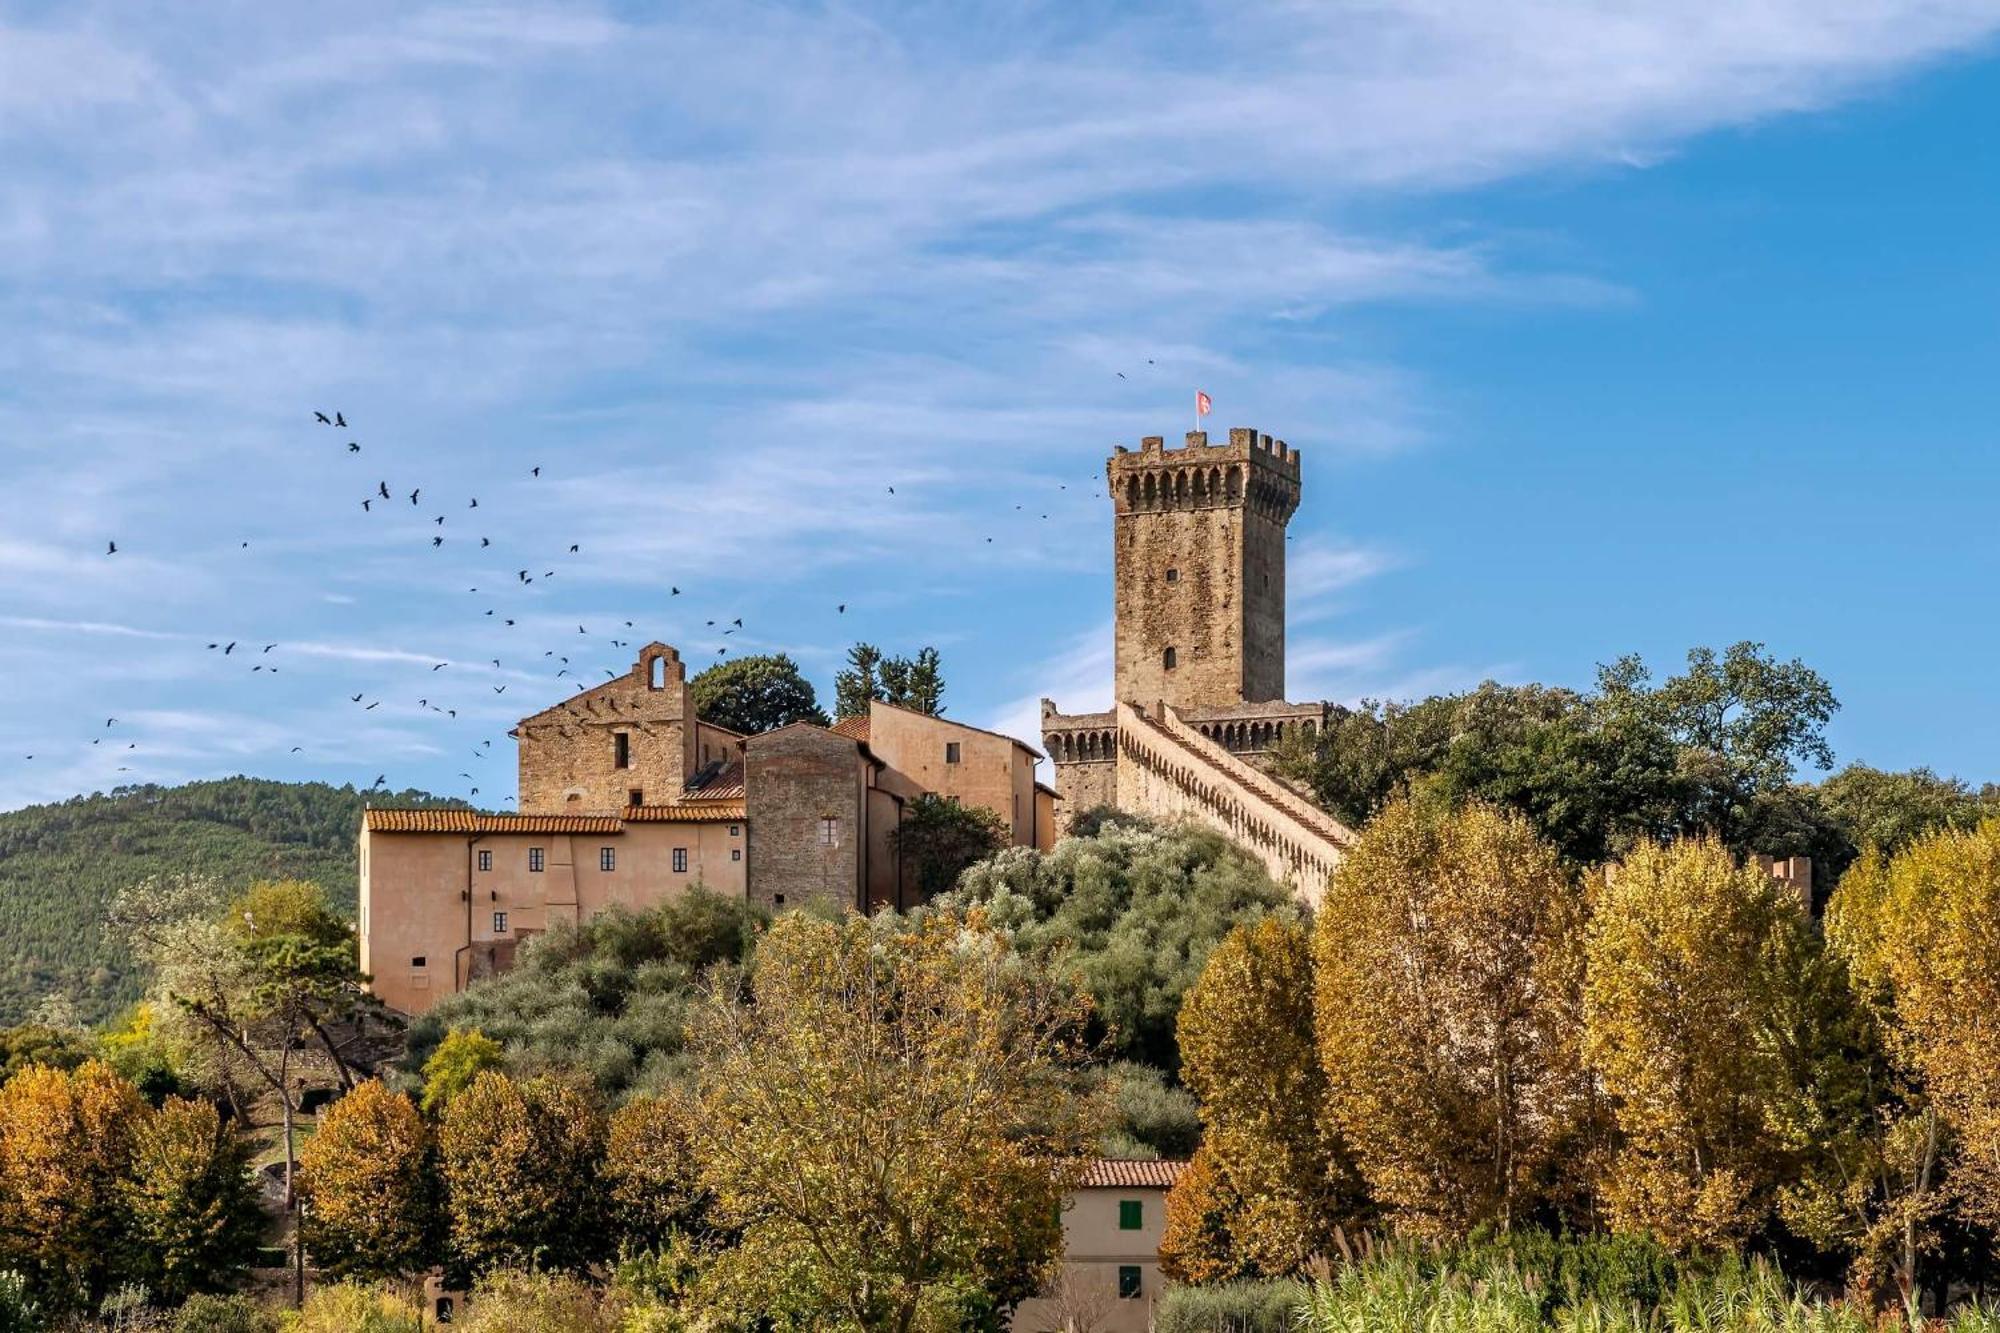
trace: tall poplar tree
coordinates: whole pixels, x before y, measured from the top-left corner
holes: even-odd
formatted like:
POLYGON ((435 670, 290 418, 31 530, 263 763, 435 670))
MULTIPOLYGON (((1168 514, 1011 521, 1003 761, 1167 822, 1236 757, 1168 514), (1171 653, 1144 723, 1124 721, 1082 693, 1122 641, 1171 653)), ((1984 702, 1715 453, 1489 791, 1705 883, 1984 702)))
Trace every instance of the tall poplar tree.
POLYGON ((1483 805, 1443 814, 1395 801, 1378 814, 1334 875, 1315 921, 1316 1024, 1331 1113, 1372 1193, 1401 1229, 1421 1235, 1458 1238, 1483 1223, 1508 1228, 1565 1199, 1557 1171, 1575 1150, 1589 1109, 1578 1049, 1582 893, 1555 853, 1520 816, 1483 805))

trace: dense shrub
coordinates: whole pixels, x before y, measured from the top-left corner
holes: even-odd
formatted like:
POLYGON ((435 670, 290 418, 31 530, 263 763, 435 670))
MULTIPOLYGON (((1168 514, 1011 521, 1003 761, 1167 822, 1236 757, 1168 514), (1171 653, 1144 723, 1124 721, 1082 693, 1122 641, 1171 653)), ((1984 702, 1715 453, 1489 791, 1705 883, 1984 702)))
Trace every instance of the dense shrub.
POLYGON ((1221 1283, 1207 1287, 1170 1286, 1154 1310, 1154 1333, 1292 1333, 1306 1307, 1307 1291, 1302 1284, 1288 1280, 1221 1283))

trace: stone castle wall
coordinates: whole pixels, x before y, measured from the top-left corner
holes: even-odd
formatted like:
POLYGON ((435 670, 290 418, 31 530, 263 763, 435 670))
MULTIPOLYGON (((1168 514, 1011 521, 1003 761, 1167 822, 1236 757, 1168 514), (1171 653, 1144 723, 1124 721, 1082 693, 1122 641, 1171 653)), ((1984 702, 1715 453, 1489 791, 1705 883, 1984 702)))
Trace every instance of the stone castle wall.
POLYGON ((695 715, 681 659, 670 646, 650 644, 629 672, 521 721, 514 731, 518 744, 519 812, 525 814, 614 814, 633 804, 658 804, 677 800, 696 765, 695 715), (620 735, 623 739, 624 765, 619 765, 620 735))
POLYGON ((1122 809, 1161 818, 1190 818, 1217 830, 1260 859, 1274 879, 1290 885, 1308 904, 1318 906, 1327 881, 1356 835, 1331 816, 1203 735, 1169 707, 1158 717, 1124 702, 1117 708, 1117 805, 1122 809))

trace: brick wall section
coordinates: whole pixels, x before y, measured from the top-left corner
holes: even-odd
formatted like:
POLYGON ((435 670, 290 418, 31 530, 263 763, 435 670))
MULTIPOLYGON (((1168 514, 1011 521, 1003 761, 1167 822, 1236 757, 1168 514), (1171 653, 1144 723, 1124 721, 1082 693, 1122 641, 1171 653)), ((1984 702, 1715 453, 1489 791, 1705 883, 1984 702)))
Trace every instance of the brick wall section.
POLYGON ((858 742, 808 723, 797 723, 753 737, 745 745, 746 810, 749 842, 748 897, 770 908, 798 906, 815 896, 848 908, 862 903, 867 827, 865 794, 868 760, 858 742), (836 819, 832 846, 823 840, 822 819, 836 819))
POLYGON ((1122 809, 1163 818, 1191 817, 1217 830, 1260 859, 1274 879, 1290 885, 1309 905, 1318 906, 1327 880, 1356 835, 1312 803, 1279 784, 1201 734, 1169 708, 1158 719, 1122 702, 1117 711, 1120 756, 1117 766, 1117 805, 1122 809))
MULTIPOLYGON (((662 804, 678 798, 688 777, 698 768, 694 711, 682 661, 674 649, 658 642, 646 646, 629 672, 521 721, 513 732, 518 742, 520 812, 613 814, 631 804, 631 792, 641 791, 643 804, 662 804), (627 766, 617 765, 617 738, 626 736, 627 766)), ((708 728, 711 745, 729 734, 708 728)))
POLYGON ((1245 701, 1282 700, 1284 689, 1285 528, 1300 499, 1299 452, 1253 430, 1236 428, 1226 444, 1211 445, 1205 432, 1189 432, 1184 448, 1166 449, 1161 437, 1145 437, 1137 454, 1120 447, 1106 465, 1114 509, 1115 691, 1119 700, 1221 709, 1245 701))

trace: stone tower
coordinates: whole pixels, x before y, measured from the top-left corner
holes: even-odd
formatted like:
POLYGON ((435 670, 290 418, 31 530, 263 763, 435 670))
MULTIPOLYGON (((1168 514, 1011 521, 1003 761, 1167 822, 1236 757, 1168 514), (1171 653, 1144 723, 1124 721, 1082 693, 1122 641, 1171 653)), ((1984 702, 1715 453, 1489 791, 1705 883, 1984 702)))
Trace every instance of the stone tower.
POLYGON ((1227 444, 1210 445, 1206 432, 1189 432, 1183 448, 1167 449, 1161 437, 1146 437, 1135 454, 1120 445, 1106 466, 1114 506, 1116 699, 1149 707, 1162 702, 1181 710, 1218 710, 1283 699, 1285 662, 1285 529, 1300 500, 1299 452, 1251 429, 1231 428, 1227 444))

